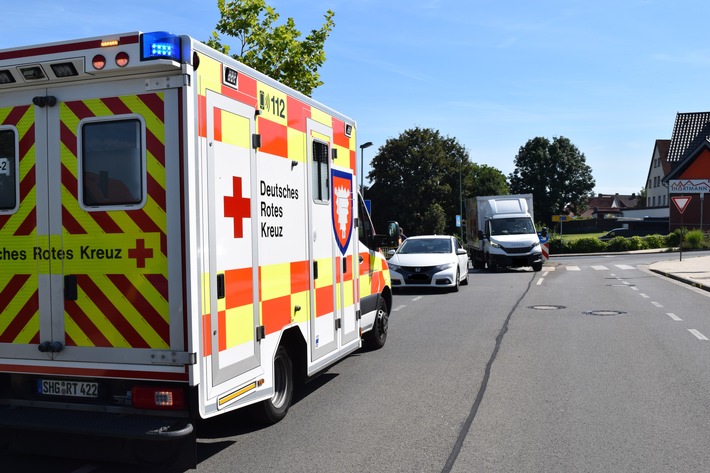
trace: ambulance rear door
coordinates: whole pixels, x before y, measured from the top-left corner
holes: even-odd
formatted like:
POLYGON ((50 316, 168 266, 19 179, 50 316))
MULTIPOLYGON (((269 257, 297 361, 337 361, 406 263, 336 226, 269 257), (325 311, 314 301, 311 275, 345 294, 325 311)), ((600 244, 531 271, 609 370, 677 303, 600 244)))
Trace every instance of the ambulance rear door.
POLYGON ((180 218, 178 104, 179 88, 161 88, 162 81, 153 81, 148 91, 145 79, 129 79, 110 83, 96 82, 10 94, 12 105, 0 107, 0 131, 16 133, 17 165, 12 171, 19 186, 19 205, 0 215, 0 235, 8 244, 13 271, 1 273, 0 313, 9 323, 0 322, 0 358, 52 360, 60 362, 173 365, 165 370, 184 374, 184 324, 179 307, 182 300, 180 218))

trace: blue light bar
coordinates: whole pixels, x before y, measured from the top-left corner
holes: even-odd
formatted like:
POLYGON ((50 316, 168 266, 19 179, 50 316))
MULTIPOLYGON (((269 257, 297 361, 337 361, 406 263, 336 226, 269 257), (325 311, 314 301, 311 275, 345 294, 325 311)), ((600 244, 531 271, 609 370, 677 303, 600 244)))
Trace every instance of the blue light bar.
POLYGON ((141 35, 141 61, 145 60, 162 59, 169 59, 181 62, 181 44, 179 36, 165 32, 153 32, 151 33, 145 33, 141 35))

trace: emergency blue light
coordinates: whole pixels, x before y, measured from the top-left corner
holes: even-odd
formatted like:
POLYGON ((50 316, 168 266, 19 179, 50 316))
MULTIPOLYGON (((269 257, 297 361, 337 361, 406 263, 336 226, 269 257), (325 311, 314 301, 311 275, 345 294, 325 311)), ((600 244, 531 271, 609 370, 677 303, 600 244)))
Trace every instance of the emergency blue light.
POLYGON ((180 62, 181 60, 181 44, 179 36, 165 32, 153 32, 151 33, 145 33, 141 35, 141 60, 166 59, 174 60, 180 62))

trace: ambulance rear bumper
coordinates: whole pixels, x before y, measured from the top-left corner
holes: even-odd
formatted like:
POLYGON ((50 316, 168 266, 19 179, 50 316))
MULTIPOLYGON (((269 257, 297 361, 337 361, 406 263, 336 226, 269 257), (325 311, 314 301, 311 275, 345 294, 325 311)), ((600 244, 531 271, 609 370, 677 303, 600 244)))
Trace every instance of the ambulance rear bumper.
MULTIPOLYGON (((115 455, 118 461, 133 463, 142 463, 153 454, 162 451, 164 455, 183 455, 191 450, 187 446, 191 444, 193 453, 195 446, 195 430, 192 424, 185 419, 155 417, 131 414, 118 414, 99 412, 53 409, 34 407, 0 406, 0 449, 8 449, 16 451, 103 460, 110 459, 115 455)), ((182 458, 183 462, 194 463, 194 460, 182 458)))

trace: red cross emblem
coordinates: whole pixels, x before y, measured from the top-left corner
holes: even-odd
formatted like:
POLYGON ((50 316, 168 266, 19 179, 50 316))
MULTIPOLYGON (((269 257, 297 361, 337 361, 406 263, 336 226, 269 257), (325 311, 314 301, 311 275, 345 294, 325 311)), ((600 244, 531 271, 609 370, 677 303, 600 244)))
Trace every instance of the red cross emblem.
POLYGON ((136 247, 128 250, 128 257, 136 260, 137 268, 145 268, 145 260, 153 257, 153 248, 146 248, 144 239, 136 239, 136 247))
POLYGON ((242 181, 241 177, 233 176, 233 196, 224 196, 224 213, 226 218, 234 218, 234 238, 243 238, 243 218, 251 218, 250 211, 250 199, 242 197, 242 181))

